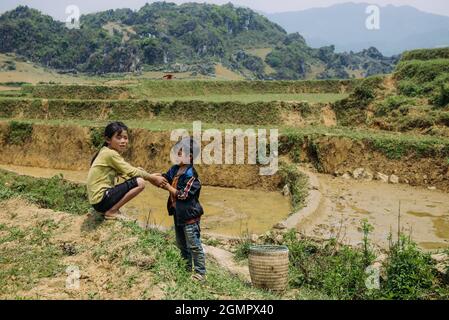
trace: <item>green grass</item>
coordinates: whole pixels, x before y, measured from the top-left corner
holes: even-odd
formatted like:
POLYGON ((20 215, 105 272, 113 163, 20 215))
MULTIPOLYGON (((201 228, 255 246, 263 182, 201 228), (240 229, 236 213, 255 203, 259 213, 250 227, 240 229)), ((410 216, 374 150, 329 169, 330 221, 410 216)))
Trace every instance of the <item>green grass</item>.
POLYGON ((343 89, 348 93, 359 80, 321 80, 299 81, 208 81, 194 80, 192 81, 143 81, 138 85, 132 87, 131 91, 134 96, 142 98, 178 97, 189 96, 229 95, 238 94, 252 95, 257 94, 288 94, 311 93, 339 93, 343 89))
MULTIPOLYGON (((115 120, 150 119, 156 118, 170 121, 201 120, 206 122, 246 124, 279 124, 284 122, 286 114, 300 111, 301 106, 309 102, 297 101, 288 102, 280 101, 259 101, 254 102, 228 101, 220 102, 193 100, 158 101, 142 100, 75 100, 53 99, 48 100, 23 98, 2 98, 0 102, 0 117, 9 118, 62 119, 85 119, 89 120, 102 119, 115 120)), ((316 103, 313 108, 320 109, 321 103, 316 103)))
POLYGON ((37 205, 42 208, 47 208, 77 214, 84 214, 88 212, 90 208, 87 198, 86 189, 84 185, 76 184, 65 180, 60 176, 56 176, 50 179, 34 178, 15 174, 4 170, 0 170, 0 200, 4 200, 13 197, 21 197, 37 205))
POLYGON ((36 286, 40 279, 53 277, 64 271, 59 259, 63 256, 61 250, 54 244, 49 241, 55 228, 53 221, 44 221, 38 225, 20 229, 13 226, 0 225, 0 231, 7 234, 0 237, 0 245, 7 244, 2 249, 2 253, 0 256, 0 296, 16 293, 29 290, 36 286))
MULTIPOLYGON (((209 260, 207 266, 208 272, 206 284, 196 283, 190 279, 190 273, 185 270, 185 264, 175 243, 175 236, 173 231, 163 232, 155 230, 144 230, 134 223, 124 223, 120 233, 110 233, 109 238, 99 243, 97 247, 91 252, 93 261, 104 259, 125 268, 135 265, 130 257, 136 254, 145 257, 149 257, 152 262, 142 269, 151 272, 154 284, 163 286, 166 299, 218 299, 223 297, 235 299, 276 299, 280 297, 266 291, 256 289, 229 274, 209 260), (137 241, 125 246, 119 246, 120 252, 110 247, 117 237, 131 239, 136 237, 137 241)), ((22 290, 31 290, 40 280, 50 278, 63 272, 63 268, 60 262, 64 254, 63 250, 55 245, 52 239, 57 226, 52 220, 45 220, 27 228, 18 228, 0 224, 0 245, 9 243, 0 256, 0 295, 9 295, 17 293, 22 290)), ((68 183, 62 181, 53 186, 53 179, 40 179, 29 177, 22 177, 1 171, 1 200, 22 196, 40 193, 38 185, 45 189, 51 184, 55 192, 49 190, 49 194, 59 194, 66 197, 69 203, 77 201, 79 207, 86 199, 76 199, 67 190, 68 183), (18 185, 9 185, 19 179, 20 192, 15 192, 18 185), (14 190, 7 195, 3 190, 14 190)), ((124 278, 122 282, 111 284, 113 290, 124 290, 133 286, 136 280, 136 274, 124 278)), ((45 207, 56 210, 62 210, 57 202, 48 202, 45 207)), ((92 298, 100 298, 96 293, 92 292, 92 298)), ((78 187, 79 191, 83 192, 84 188, 78 187)), ((105 224, 102 228, 109 228, 105 224)))
POLYGON ((399 159, 406 155, 413 154, 418 157, 445 157, 449 156, 449 138, 424 135, 398 133, 375 130, 360 129, 343 127, 328 128, 318 127, 312 128, 305 128, 300 130, 292 128, 286 128, 281 132, 292 139, 301 140, 307 137, 310 141, 315 141, 324 136, 329 137, 339 137, 348 138, 353 140, 365 142, 374 149, 382 153, 390 159, 399 159))
POLYGON ((397 80, 410 80, 417 84, 422 85, 433 81, 438 77, 448 73, 449 71, 449 59, 436 59, 423 61, 418 60, 404 61, 399 63, 395 71, 394 75, 397 80))
POLYGON ((262 94, 239 94, 219 95, 215 94, 192 96, 174 96, 168 97, 148 98, 152 101, 165 101, 170 102, 178 100, 181 101, 190 101, 194 100, 212 102, 225 102, 232 101, 244 103, 259 102, 286 101, 306 101, 312 103, 319 103, 334 102, 346 98, 348 94, 328 93, 313 93, 291 94, 286 93, 282 94, 262 94))
POLYGON ((280 168, 280 174, 283 179, 284 183, 289 186, 292 199, 292 206, 294 211, 298 210, 304 206, 306 198, 308 195, 308 178, 302 173, 298 171, 297 167, 293 164, 281 163, 280 168))

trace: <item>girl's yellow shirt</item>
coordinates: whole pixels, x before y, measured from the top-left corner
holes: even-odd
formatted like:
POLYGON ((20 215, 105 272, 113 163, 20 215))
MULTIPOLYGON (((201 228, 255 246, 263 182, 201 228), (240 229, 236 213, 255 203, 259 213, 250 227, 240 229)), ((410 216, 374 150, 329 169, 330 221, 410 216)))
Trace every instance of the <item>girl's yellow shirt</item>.
POLYGON ((115 180, 118 176, 127 178, 128 179, 135 177, 141 177, 147 180, 150 178, 150 174, 143 170, 135 167, 126 162, 122 156, 116 151, 107 147, 103 147, 98 154, 89 171, 87 181, 87 190, 89 202, 91 205, 101 202, 105 191, 110 188, 114 187, 115 180))

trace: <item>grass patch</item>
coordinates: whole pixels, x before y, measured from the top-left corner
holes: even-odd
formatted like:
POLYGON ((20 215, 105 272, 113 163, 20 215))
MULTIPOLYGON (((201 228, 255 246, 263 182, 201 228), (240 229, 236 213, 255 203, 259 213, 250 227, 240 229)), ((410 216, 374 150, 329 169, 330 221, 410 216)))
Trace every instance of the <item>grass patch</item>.
POLYGON ((69 182, 63 179, 62 175, 47 179, 24 176, 19 175, 2 170, 0 170, 0 199, 3 200, 15 197, 22 197, 40 207, 77 214, 84 214, 88 212, 90 208, 86 192, 85 186, 69 182))
POLYGON ((285 112, 293 112, 304 107, 305 102, 284 102, 280 101, 252 102, 246 103, 238 101, 227 101, 219 102, 186 100, 166 101, 132 100, 75 100, 53 99, 48 100, 20 98, 2 98, 0 102, 0 117, 9 118, 41 119, 50 120, 62 119, 69 120, 95 120, 99 119, 110 120, 132 120, 136 119, 151 120, 155 118, 167 121, 192 121, 199 120, 204 122, 219 123, 249 124, 254 125, 268 124, 279 125, 283 123, 285 112))
POLYGON ((174 235, 173 231, 167 233, 154 230, 145 231, 136 225, 128 222, 126 225, 131 236, 137 236, 138 240, 136 249, 142 252, 149 250, 156 257, 155 262, 151 269, 155 276, 156 283, 165 283, 165 299, 186 299, 190 300, 207 299, 217 299, 225 297, 237 299, 276 299, 276 296, 267 292, 250 287, 245 284, 238 279, 228 274, 214 264, 208 261, 207 268, 208 272, 207 277, 207 282, 203 285, 192 281, 190 278, 190 273, 185 270, 185 265, 175 244, 174 235))
POLYGON ((63 256, 61 250, 56 246, 47 240, 51 237, 54 228, 48 222, 44 221, 41 225, 22 229, 15 227, 2 226, 2 230, 8 233, 6 236, 0 236, 0 245, 8 242, 8 246, 3 247, 0 257, 0 295, 6 295, 29 290, 36 286, 41 279, 53 277, 64 271, 59 259, 63 256))
POLYGON ((144 81, 138 86, 133 87, 133 94, 138 97, 151 99, 165 97, 177 97, 219 95, 233 95, 272 94, 276 94, 325 93, 334 93, 347 92, 351 91, 354 85, 358 83, 358 80, 322 80, 300 81, 208 81, 194 80, 192 81, 144 81))
POLYGON ((130 93, 130 88, 123 86, 88 85, 55 85, 28 85, 22 87, 22 91, 26 94, 36 98, 57 99, 118 99, 122 97, 129 97, 130 93))
POLYGON ((262 102, 285 101, 306 101, 312 103, 323 103, 334 102, 346 98, 348 94, 332 93, 311 93, 291 94, 287 93, 281 94, 266 94, 261 93, 257 94, 239 94, 213 95, 215 94, 200 96, 174 96, 155 98, 149 98, 150 101, 165 101, 170 102, 177 101, 194 101, 217 102, 221 103, 226 102, 238 102, 245 103, 262 102))
POLYGON ((283 183, 289 186, 290 191, 293 210, 295 211, 299 209, 303 206, 308 195, 308 181, 307 176, 300 172, 294 164, 281 163, 280 166, 279 173, 283 180, 283 183))

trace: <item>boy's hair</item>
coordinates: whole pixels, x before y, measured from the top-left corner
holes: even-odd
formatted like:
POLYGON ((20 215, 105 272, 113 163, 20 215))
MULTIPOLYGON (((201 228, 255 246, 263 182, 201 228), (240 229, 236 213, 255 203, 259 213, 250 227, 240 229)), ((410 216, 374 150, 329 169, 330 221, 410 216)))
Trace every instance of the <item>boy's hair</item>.
POLYGON ((180 149, 183 153, 187 154, 187 151, 191 157, 191 161, 193 164, 193 162, 198 156, 200 152, 200 146, 198 142, 192 137, 185 137, 175 144, 173 148, 172 147, 172 152, 174 152, 175 157, 180 149))

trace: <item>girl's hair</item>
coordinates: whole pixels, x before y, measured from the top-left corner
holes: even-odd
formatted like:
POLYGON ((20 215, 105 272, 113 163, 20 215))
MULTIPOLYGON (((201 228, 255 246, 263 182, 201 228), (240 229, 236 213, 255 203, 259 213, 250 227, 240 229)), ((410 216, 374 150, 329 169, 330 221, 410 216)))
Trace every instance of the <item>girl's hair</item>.
MULTIPOLYGON (((124 123, 120 122, 112 122, 105 127, 104 133, 104 137, 107 138, 111 139, 114 135, 116 133, 120 134, 124 131, 128 131, 128 128, 124 123)), ((100 151, 99 149, 95 155, 92 160, 90 165, 92 166, 93 163, 97 157, 100 151)), ((105 141, 101 147, 109 146, 107 145, 109 144, 105 141)))

